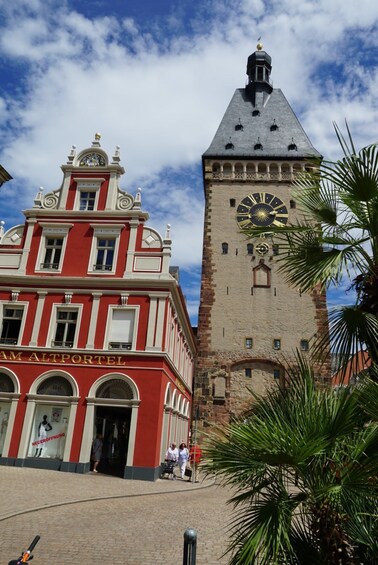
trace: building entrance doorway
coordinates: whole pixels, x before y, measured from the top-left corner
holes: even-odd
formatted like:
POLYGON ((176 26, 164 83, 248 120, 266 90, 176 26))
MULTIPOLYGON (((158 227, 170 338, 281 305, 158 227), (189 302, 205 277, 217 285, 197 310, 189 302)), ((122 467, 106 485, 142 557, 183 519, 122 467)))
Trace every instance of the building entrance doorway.
POLYGON ((123 407, 101 406, 97 406, 95 412, 95 434, 101 434, 103 437, 103 445, 101 457, 98 467, 98 472, 121 477, 123 478, 127 457, 131 415, 131 408, 123 407))

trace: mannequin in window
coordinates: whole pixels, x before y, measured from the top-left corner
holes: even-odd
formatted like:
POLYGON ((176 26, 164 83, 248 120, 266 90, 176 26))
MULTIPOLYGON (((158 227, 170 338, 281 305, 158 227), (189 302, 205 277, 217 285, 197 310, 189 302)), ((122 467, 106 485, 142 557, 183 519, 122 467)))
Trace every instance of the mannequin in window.
POLYGON ((7 430, 9 416, 9 412, 4 412, 3 416, 1 420, 0 431, 0 456, 1 456, 5 440, 5 437, 7 430))
POLYGON ((45 447, 45 443, 47 436, 47 432, 52 430, 52 426, 51 425, 48 421, 47 419, 47 415, 44 415, 42 420, 38 426, 38 441, 36 449, 35 457, 41 457, 43 451, 45 447))

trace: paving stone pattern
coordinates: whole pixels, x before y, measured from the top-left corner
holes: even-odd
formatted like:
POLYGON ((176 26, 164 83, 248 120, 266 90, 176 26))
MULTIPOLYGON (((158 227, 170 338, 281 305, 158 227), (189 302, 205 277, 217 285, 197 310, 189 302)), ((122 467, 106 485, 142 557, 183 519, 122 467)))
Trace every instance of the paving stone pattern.
POLYGON ((21 549, 25 549, 36 534, 42 535, 34 553, 33 565, 91 563, 130 565, 181 565, 183 555, 183 535, 186 528, 193 527, 198 532, 197 565, 227 564, 228 559, 221 556, 227 545, 227 525, 232 513, 226 502, 231 493, 207 480, 194 484, 183 481, 159 480, 154 483, 142 481, 128 481, 99 474, 78 475, 33 469, 0 467, 0 564, 7 564, 10 559, 18 557, 21 549))

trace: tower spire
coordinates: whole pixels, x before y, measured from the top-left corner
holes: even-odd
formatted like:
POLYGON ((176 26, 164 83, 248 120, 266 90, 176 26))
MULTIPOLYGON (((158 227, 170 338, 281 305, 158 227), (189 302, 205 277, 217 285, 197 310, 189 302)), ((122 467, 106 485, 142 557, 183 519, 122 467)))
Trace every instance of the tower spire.
POLYGON ((256 47, 256 51, 248 57, 247 66, 248 83, 246 87, 246 92, 255 104, 259 97, 259 93, 261 93, 263 103, 265 103, 267 95, 270 95, 273 89, 272 83, 270 77, 272 67, 271 62, 271 58, 263 49, 263 45, 259 39, 256 47))

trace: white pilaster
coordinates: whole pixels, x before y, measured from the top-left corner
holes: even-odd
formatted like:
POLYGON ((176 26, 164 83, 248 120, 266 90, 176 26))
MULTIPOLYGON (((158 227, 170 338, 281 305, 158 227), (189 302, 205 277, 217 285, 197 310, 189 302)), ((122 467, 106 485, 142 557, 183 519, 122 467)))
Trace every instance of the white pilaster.
POLYGON ((126 266, 124 275, 132 274, 133 270, 134 257, 135 253, 136 243, 137 229, 140 222, 136 219, 131 219, 129 223, 130 227, 130 232, 129 243, 127 253, 126 266))
POLYGON ((93 292, 92 295, 93 300, 92 305, 91 315, 88 333, 88 340, 86 346, 87 349, 94 349, 94 341, 96 332, 100 300, 102 293, 100 292, 93 292))
POLYGON ((26 236, 19 267, 17 274, 25 274, 26 270, 26 266, 29 255, 32 238, 35 224, 36 224, 36 219, 32 218, 27 221, 26 236))
POLYGON ((43 311, 45 300, 47 293, 46 291, 37 291, 38 299, 36 312, 33 327, 32 334, 29 346, 33 347, 37 347, 38 343, 38 335, 41 323, 43 311))

